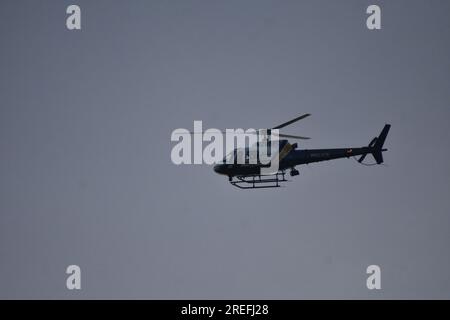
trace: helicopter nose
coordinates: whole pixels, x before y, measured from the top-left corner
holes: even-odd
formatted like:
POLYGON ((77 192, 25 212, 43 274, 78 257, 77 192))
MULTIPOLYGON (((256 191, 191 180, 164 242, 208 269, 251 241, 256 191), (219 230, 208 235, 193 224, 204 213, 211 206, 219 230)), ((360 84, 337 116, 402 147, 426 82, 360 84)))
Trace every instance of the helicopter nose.
POLYGON ((218 164, 219 165, 215 165, 214 168, 213 168, 216 173, 220 174, 224 174, 224 169, 225 169, 224 165, 218 164))

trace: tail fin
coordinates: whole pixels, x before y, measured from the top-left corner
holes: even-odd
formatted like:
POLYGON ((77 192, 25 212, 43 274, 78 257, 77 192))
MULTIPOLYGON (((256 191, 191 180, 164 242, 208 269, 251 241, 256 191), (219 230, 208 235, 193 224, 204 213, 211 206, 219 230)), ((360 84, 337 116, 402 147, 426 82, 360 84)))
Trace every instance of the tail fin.
MULTIPOLYGON (((383 163, 383 158, 382 153, 383 151, 387 151, 387 149, 383 149, 383 145, 386 139, 388 133, 391 126, 390 124, 386 124, 381 132, 379 136, 373 139, 368 146, 371 150, 370 152, 371 152, 377 164, 379 164, 383 163)), ((367 154, 363 154, 358 161, 361 163, 364 159, 367 154)))
POLYGON ((382 151, 386 151, 388 149, 382 149, 383 145, 385 141, 390 128, 390 124, 386 124, 377 139, 373 148, 374 150, 372 154, 378 164, 384 163, 383 162, 383 160, 382 151))

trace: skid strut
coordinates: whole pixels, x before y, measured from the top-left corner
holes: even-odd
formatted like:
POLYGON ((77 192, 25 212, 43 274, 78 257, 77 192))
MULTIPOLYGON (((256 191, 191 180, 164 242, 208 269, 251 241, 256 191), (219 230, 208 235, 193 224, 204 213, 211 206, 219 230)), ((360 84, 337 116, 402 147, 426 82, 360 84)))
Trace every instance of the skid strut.
POLYGON ((230 184, 238 188, 243 189, 271 188, 281 187, 280 183, 290 181, 285 178, 285 172, 283 171, 272 175, 266 175, 262 176, 260 175, 240 176, 236 176, 236 180, 230 179, 230 184))

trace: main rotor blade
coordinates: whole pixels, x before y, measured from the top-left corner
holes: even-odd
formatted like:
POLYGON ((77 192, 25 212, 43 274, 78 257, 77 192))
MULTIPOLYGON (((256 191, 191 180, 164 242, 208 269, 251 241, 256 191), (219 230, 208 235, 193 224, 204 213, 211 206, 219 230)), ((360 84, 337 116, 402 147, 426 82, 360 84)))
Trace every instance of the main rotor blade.
MULTIPOLYGON (((272 135, 284 138, 300 139, 305 140, 311 139, 310 137, 300 136, 284 134, 280 134, 282 133, 277 134, 273 132, 271 132, 272 135)), ((175 133, 178 135, 189 134, 187 135, 202 134, 202 135, 206 132, 204 131, 200 132, 195 132, 179 133, 175 133)), ((243 134, 243 135, 252 134, 258 134, 258 131, 254 131, 256 132, 244 133, 243 134)), ((226 134, 226 132, 224 131, 220 131, 221 133, 226 134)))
POLYGON ((297 139, 306 140, 311 139, 310 137, 300 136, 291 135, 285 134, 278 134, 272 133, 272 134, 280 137, 287 138, 297 139))
POLYGON ((284 123, 273 128, 271 129, 279 129, 287 126, 291 124, 307 117, 311 115, 312 114, 307 113, 307 114, 302 115, 296 118, 284 123))
MULTIPOLYGON (((202 135, 206 133, 206 131, 200 131, 192 132, 194 131, 190 131, 188 132, 184 132, 182 133, 176 132, 173 134, 180 135, 185 135, 183 134, 189 135, 200 134, 202 135)), ((219 132, 223 134, 226 134, 226 132, 227 131, 219 130, 215 132, 219 132)))

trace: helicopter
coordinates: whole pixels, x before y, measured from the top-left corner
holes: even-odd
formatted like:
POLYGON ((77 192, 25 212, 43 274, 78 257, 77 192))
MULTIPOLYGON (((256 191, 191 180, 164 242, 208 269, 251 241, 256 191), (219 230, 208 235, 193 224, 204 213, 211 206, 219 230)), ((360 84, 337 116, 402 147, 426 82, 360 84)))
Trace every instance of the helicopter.
MULTIPOLYGON (((378 165, 384 162, 382 153, 388 150, 383 146, 391 126, 390 124, 385 124, 379 136, 372 139, 368 145, 364 147, 360 147, 324 149, 305 149, 299 150, 297 142, 292 144, 286 139, 282 139, 278 140, 278 171, 270 174, 262 174, 262 168, 270 166, 266 164, 262 164, 259 160, 255 163, 250 163, 248 160, 251 148, 236 148, 231 152, 221 161, 215 164, 213 168, 216 173, 227 176, 231 185, 243 189, 274 188, 282 186, 284 182, 291 181, 286 179, 286 173, 288 170, 291 177, 299 175, 299 171, 295 167, 300 165, 343 158, 358 157, 357 162, 364 165, 378 165), (375 163, 369 164, 363 162, 368 154, 371 154, 375 160, 375 163), (244 153, 246 161, 243 164, 236 161, 239 153, 244 153)), ((278 130, 294 123, 311 115, 307 113, 267 130, 268 136, 273 128, 278 130)), ((284 134, 277 134, 281 138, 299 139, 302 140, 311 139, 308 137, 284 134)))

